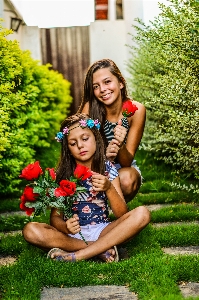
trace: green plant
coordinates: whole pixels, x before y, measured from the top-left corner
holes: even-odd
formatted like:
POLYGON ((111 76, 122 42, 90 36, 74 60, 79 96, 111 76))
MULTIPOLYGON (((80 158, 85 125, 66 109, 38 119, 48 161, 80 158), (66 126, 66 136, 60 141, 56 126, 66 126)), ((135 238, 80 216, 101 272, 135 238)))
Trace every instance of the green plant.
POLYGON ((130 46, 132 50, 132 58, 127 66, 132 76, 129 81, 132 91, 133 98, 145 104, 147 111, 147 121, 142 146, 146 149, 153 151, 156 157, 163 160, 167 163, 174 165, 177 171, 181 172, 185 172, 198 178, 199 174, 199 137, 198 133, 199 123, 199 85, 198 72, 199 60, 198 49, 199 45, 198 32, 199 34, 198 19, 199 15, 198 2, 194 0, 187 1, 181 0, 171 0, 169 7, 160 3, 161 13, 149 27, 139 20, 135 26, 137 34, 132 37, 137 46, 130 46))
MULTIPOLYGON (((129 208, 133 208, 144 203, 145 205, 154 203, 164 203, 169 196, 171 203, 170 207, 163 208, 157 211, 152 212, 152 224, 150 224, 139 234, 133 239, 124 245, 121 246, 127 249, 129 258, 112 264, 100 263, 91 260, 74 263, 65 263, 57 261, 48 260, 46 257, 46 252, 36 248, 26 243, 21 234, 13 235, 6 235, 2 232, 0 247, 0 254, 5 256, 9 254, 18 258, 13 265, 0 267, 0 292, 3 300, 12 299, 36 300, 41 298, 41 291, 43 287, 78 287, 90 285, 124 285, 131 291, 137 294, 140 300, 182 300, 184 299, 179 290, 178 283, 180 282, 199 281, 199 272, 198 255, 180 255, 174 256, 163 253, 161 247, 198 245, 199 226, 193 223, 181 224, 175 224, 175 220, 179 222, 182 216, 184 221, 198 220, 198 208, 193 202, 192 193, 185 191, 182 199, 182 192, 176 191, 161 191, 163 186, 162 181, 167 183, 174 169, 167 165, 156 161, 153 154, 140 149, 136 154, 137 163, 140 168, 145 179, 142 189, 147 182, 154 183, 157 189, 150 189, 145 193, 138 194, 129 204, 129 208), (173 221, 171 225, 164 227, 155 227, 154 223, 160 221, 173 221), (182 201, 187 199, 192 203, 187 204, 182 201), (181 201, 181 205, 176 205, 181 201)), ((14 230, 14 224, 22 226, 21 220, 16 216, 8 217, 8 221, 4 218, 4 226, 7 226, 7 230, 14 230)), ((44 222, 49 223, 49 213, 47 216, 35 217, 35 221, 44 222)), ((22 221, 30 221, 29 217, 22 216, 22 221)), ((11 201, 7 201, 7 208, 8 210, 11 201)), ((0 202, 0 209, 6 205, 0 202)), ((188 183, 185 179, 183 183, 188 183)))
POLYGON ((22 51, 17 41, 7 41, 6 36, 12 32, 5 29, 0 26, 0 112, 1 115, 0 122, 0 195, 6 195, 18 192, 20 181, 18 177, 22 168, 27 164, 33 162, 37 156, 46 151, 55 143, 54 137, 59 128, 61 121, 67 116, 72 99, 70 95, 70 83, 59 73, 50 69, 51 65, 40 65, 38 61, 32 59, 29 51, 22 51))

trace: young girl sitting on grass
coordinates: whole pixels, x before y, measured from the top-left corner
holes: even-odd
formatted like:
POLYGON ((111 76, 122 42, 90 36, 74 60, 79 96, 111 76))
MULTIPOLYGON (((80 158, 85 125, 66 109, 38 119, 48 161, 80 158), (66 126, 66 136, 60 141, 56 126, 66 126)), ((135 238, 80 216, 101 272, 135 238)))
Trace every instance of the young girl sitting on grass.
POLYGON ((26 241, 38 247, 49 251, 47 256, 53 259, 67 261, 74 261, 85 260, 93 257, 98 256, 104 261, 111 262, 119 260, 116 246, 129 240, 142 230, 150 221, 150 212, 143 206, 138 207, 133 210, 128 212, 127 206, 121 191, 118 173, 117 170, 110 161, 105 161, 103 140, 100 134, 99 129, 100 125, 97 120, 93 120, 84 114, 76 114, 66 119, 61 126, 59 140, 61 143, 61 158, 56 173, 56 179, 58 183, 64 179, 70 179, 74 172, 76 165, 79 164, 87 167, 91 170, 92 176, 86 180, 82 180, 81 183, 87 191, 79 193, 78 199, 73 205, 74 216, 66 221, 62 213, 58 213, 56 207, 51 210, 50 225, 44 223, 30 222, 24 227, 23 234, 26 241), (117 219, 111 222, 108 220, 108 200, 114 214, 117 219), (83 235, 87 243, 81 239, 83 235))

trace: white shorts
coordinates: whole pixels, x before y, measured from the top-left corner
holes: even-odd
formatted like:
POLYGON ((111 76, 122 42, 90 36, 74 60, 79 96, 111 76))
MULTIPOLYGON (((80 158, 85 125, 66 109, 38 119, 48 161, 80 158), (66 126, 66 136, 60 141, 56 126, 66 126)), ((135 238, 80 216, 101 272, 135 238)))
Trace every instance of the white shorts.
MULTIPOLYGON (((110 224, 111 223, 99 223, 101 224, 89 225, 81 226, 81 232, 84 237, 86 241, 94 241, 98 240, 99 237, 101 233, 106 226, 110 224)), ((67 234, 70 236, 74 238, 81 239, 82 241, 82 238, 80 234, 78 233, 76 234, 67 234)))

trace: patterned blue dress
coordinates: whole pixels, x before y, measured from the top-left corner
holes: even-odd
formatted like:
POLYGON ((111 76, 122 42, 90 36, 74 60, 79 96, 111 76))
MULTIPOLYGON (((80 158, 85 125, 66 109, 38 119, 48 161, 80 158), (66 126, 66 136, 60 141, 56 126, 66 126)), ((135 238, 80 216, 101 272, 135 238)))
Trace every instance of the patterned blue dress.
MULTIPOLYGON (((80 182, 86 189, 86 191, 84 192, 79 193, 79 197, 78 197, 77 201, 74 202, 72 207, 73 213, 78 215, 79 219, 80 226, 100 224, 101 223, 108 223, 110 222, 108 218, 108 205, 107 200, 108 200, 105 192, 97 192, 92 189, 92 186, 91 177, 87 179, 80 182)), ((119 175, 116 168, 114 166, 111 162, 107 161, 105 161, 106 170, 105 172, 105 176, 107 176, 110 181, 114 180, 119 175)))

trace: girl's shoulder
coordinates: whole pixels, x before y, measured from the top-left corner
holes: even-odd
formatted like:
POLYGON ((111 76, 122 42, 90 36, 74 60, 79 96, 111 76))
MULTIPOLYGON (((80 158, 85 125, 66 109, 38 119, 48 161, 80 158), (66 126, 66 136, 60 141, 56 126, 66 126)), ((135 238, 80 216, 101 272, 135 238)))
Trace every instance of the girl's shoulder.
POLYGON ((146 117, 146 110, 145 106, 141 103, 134 100, 130 99, 134 105, 136 105, 138 109, 135 111, 134 115, 128 118, 129 124, 130 127, 134 122, 135 124, 135 121, 142 120, 144 121, 146 117))

